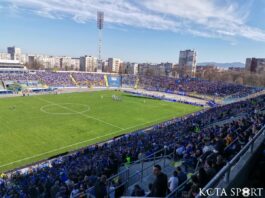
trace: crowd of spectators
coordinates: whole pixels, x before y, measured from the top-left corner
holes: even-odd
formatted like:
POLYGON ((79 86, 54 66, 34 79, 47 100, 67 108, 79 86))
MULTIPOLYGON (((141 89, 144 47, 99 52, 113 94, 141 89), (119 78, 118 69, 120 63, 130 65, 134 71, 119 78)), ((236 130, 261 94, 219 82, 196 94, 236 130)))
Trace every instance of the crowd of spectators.
POLYGON ((241 90, 241 91, 229 96, 224 99, 227 101, 235 101, 237 99, 243 98, 249 95, 254 94, 263 90, 265 89, 257 87, 255 89, 254 87, 251 89, 246 89, 248 88, 241 90))
POLYGON ((1 73, 0 76, 0 80, 3 81, 12 81, 20 83, 20 82, 23 83, 34 81, 38 81, 43 84, 45 84, 49 86, 61 86, 59 87, 68 86, 74 86, 70 78, 69 73, 59 72, 40 71, 34 71, 36 72, 31 72, 11 73, 1 73))
POLYGON ((196 92, 200 94, 209 95, 215 95, 223 97, 225 96, 234 94, 240 92, 244 92, 252 90, 252 88, 251 87, 247 87, 239 84, 235 84, 217 81, 214 81, 216 82, 201 79, 191 78, 185 78, 183 79, 177 80, 176 84, 179 91, 192 92, 196 92))
POLYGON ((106 86, 106 84, 104 78, 104 74, 89 73, 85 73, 77 72, 75 73, 72 74, 72 75, 79 86, 85 86, 89 87, 94 86, 98 86, 102 87, 106 86))
POLYGON ((53 87, 67 87, 84 86, 88 87, 93 86, 106 86, 104 79, 104 75, 103 74, 99 74, 80 72, 73 72, 75 73, 67 72, 62 72, 40 71, 35 71, 33 72, 11 73, 0 73, 0 79, 1 81, 5 81, 24 82, 22 83, 33 81, 38 81, 43 84, 53 87))
POLYGON ((263 89, 256 89, 258 88, 249 87, 237 84, 233 84, 224 82, 217 82, 219 81, 214 82, 206 80, 195 78, 183 78, 179 79, 167 77, 159 76, 139 76, 140 86, 145 89, 154 91, 173 92, 182 93, 180 92, 187 93, 196 93, 202 95, 206 95, 223 97, 234 94, 239 94, 239 95, 244 93, 244 95, 254 93, 263 89))
MULTIPOLYGON (((221 126, 217 126, 204 129, 198 134, 194 134, 192 138, 188 135, 184 138, 180 138, 176 150, 177 158, 183 161, 182 165, 177 167, 170 178, 165 181, 166 175, 161 172, 161 168, 158 164, 154 166, 154 174, 156 177, 153 183, 150 183, 149 187, 150 191, 143 194, 149 197, 164 197, 170 193, 174 193, 174 197, 194 198, 199 193, 199 189, 204 187, 226 164, 249 140, 253 138, 256 133, 261 129, 265 122, 265 115, 259 114, 253 112, 246 117, 235 121, 230 122, 221 126), (195 168, 199 169, 192 175, 190 180, 187 180, 187 173, 195 171, 195 168), (181 191, 174 191, 184 183, 181 191), (199 159, 200 165, 197 167, 199 159)), ((137 184, 131 195, 134 196, 139 196, 143 189, 137 184)))
MULTIPOLYGON (((257 110, 265 108, 265 96, 260 96, 253 99, 211 109, 204 112, 199 112, 184 118, 178 118, 156 126, 149 132, 138 131, 140 132, 125 135, 108 143, 90 146, 73 154, 60 157, 52 161, 47 165, 38 166, 24 173, 17 171, 13 173, 8 177, 4 176, 0 179, 0 197, 19 197, 23 198, 32 197, 75 197, 76 194, 83 193, 97 195, 97 188, 104 188, 106 179, 117 172, 120 166, 126 162, 138 160, 139 156, 147 156, 166 147, 168 152, 176 151, 177 157, 183 161, 182 171, 188 171, 194 168, 199 158, 202 158, 205 162, 205 166, 200 170, 199 174, 192 179, 192 184, 189 190, 191 195, 196 194, 197 187, 205 184, 221 167, 220 163, 221 159, 229 159, 227 155, 236 152, 255 134, 265 120, 263 114, 259 114, 257 110), (229 119, 238 115, 246 115, 237 120, 232 121, 220 126, 216 126, 211 124, 222 120, 229 119), (236 139, 238 139, 239 144, 229 152, 224 152, 224 148, 236 139), (95 191, 90 191, 92 186, 96 186, 95 191)), ((110 189, 106 189, 105 193, 109 192, 110 189)), ((113 188, 118 184, 113 184, 113 188)), ((122 195, 122 191, 118 193, 122 195)))
POLYGON ((37 75, 35 73, 33 74, 27 72, 23 73, 25 72, 21 73, 0 73, 0 80, 3 81, 29 81, 27 80, 34 81, 38 81, 39 79, 37 75))
POLYGON ((64 87, 71 87, 75 86, 75 85, 71 79, 69 73, 61 72, 46 72, 48 71, 43 72, 38 71, 37 70, 36 75, 44 85, 45 84, 49 86, 64 87))
POLYGON ((136 84, 137 80, 137 75, 122 75, 122 83, 123 87, 130 87, 134 88, 136 84))
MULTIPOLYGON (((206 95, 223 97, 233 95, 230 97, 237 97, 235 98, 246 96, 257 92, 262 90, 261 88, 247 87, 242 85, 236 84, 232 84, 224 82, 213 82, 205 80, 194 78, 184 78, 178 79, 170 77, 159 76, 155 76, 121 75, 122 85, 124 87, 129 87, 134 88, 136 84, 141 88, 154 91, 160 91, 174 93, 184 93, 188 95, 190 93, 196 93, 202 95, 206 95)), ((40 71, 33 71, 35 72, 12 73, 8 73, 0 74, 0 80, 5 81, 38 81, 49 86, 58 87, 62 87, 85 86, 89 87, 94 86, 106 86, 106 83, 104 77, 105 74, 94 73, 78 72, 62 72, 40 71)))
MULTIPOLYGON (((186 185, 185 188, 188 197, 194 197, 199 193, 199 188, 203 188, 228 161, 249 141, 264 124, 265 120, 265 116, 262 114, 254 114, 254 113, 246 117, 221 126, 205 129, 207 130, 202 130, 198 137, 198 141, 195 147, 194 154, 193 158, 186 158, 186 152, 183 157, 185 162, 183 163, 184 169, 189 168, 194 169, 197 164, 197 160, 200 159, 201 164, 198 170, 198 172, 191 177, 191 182, 186 185), (197 156, 201 156, 198 158, 197 156)), ((182 152, 178 154, 183 155, 182 152)))

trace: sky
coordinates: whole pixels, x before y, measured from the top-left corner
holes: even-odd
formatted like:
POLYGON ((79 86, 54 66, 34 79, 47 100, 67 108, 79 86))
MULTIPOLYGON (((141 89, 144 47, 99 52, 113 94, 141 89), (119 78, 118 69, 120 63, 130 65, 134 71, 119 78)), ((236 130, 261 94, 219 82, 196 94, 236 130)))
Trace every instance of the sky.
POLYGON ((96 14, 98 10, 104 12, 104 21, 102 54, 103 58, 113 57, 120 58, 125 61, 158 63, 163 62, 169 62, 178 63, 179 50, 192 49, 197 50, 198 62, 206 62, 210 61, 221 62, 245 62, 246 57, 265 57, 265 0, 259 0, 0 0, 0 51, 5 52, 7 46, 21 47, 23 53, 55 55, 62 55, 76 57, 87 55, 97 56, 98 31, 96 25, 96 14))

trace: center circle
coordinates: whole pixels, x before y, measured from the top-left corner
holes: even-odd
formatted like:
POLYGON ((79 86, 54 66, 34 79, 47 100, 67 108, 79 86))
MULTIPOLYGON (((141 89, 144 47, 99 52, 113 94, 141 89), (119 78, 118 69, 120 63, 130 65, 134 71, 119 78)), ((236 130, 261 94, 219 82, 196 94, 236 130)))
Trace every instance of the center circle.
POLYGON ((48 104, 41 107, 40 110, 41 111, 44 113, 54 115, 70 115, 81 114, 90 111, 90 109, 91 109, 89 105, 74 103, 60 103, 56 104, 48 104), (59 112, 62 111, 64 112, 59 112))

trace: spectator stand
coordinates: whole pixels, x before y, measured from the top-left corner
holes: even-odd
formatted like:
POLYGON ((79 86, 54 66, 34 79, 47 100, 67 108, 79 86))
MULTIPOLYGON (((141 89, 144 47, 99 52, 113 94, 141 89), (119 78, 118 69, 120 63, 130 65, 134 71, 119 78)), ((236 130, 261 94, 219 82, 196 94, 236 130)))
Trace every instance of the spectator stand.
MULTIPOLYGON (((248 144, 237 154, 238 150, 235 150, 236 146, 238 143, 238 138, 237 138, 232 142, 224 149, 225 153, 229 153, 228 159, 230 159, 230 161, 228 160, 227 164, 207 185, 203 188, 203 192, 209 188, 213 188, 217 186, 218 182, 221 182, 223 178, 225 183, 229 184, 229 177, 231 173, 229 172, 231 171, 233 166, 239 161, 240 157, 250 150, 252 153, 253 151, 254 145, 256 140, 259 139, 259 147, 261 142, 263 141, 258 138, 262 135, 265 136, 265 125, 248 144)), ((168 194, 166 198, 179 197, 183 197, 187 196, 188 192, 187 191, 191 185, 192 181, 191 177, 189 177, 186 181, 176 188, 175 190, 168 194)), ((199 167, 202 167, 205 162, 205 159, 201 159, 204 157, 202 155, 196 166, 196 168, 193 175, 197 175, 199 167)), ((212 153, 207 156, 208 160, 209 158, 213 157, 214 153, 212 153)), ((199 198, 200 196, 195 197, 199 198)))
MULTIPOLYGON (((175 155, 175 151, 170 152, 166 147, 161 149, 150 155, 138 160, 131 163, 125 163, 120 169, 119 173, 107 179, 107 188, 112 190, 108 190, 108 194, 110 194, 117 190, 121 188, 123 189, 123 195, 130 195, 135 184, 138 184, 144 187, 148 187, 148 182, 153 179, 152 174, 152 169, 155 164, 160 164, 167 173, 171 173, 175 169, 174 164, 175 155)), ((96 186, 92 186, 86 194, 76 194, 75 198, 82 196, 92 196, 89 194, 96 186)))
MULTIPOLYGON (((152 168, 155 164, 160 164, 163 169, 164 173, 171 174, 175 169, 174 163, 179 165, 177 166, 182 166, 181 163, 183 162, 182 159, 175 161, 176 158, 175 153, 176 147, 171 153, 166 147, 150 155, 138 160, 131 163, 130 164, 126 163, 121 167, 119 173, 115 175, 108 179, 108 188, 113 190, 108 192, 110 193, 122 187, 123 191, 124 191, 124 195, 130 195, 134 185, 138 184, 143 187, 147 191, 148 182, 152 181, 153 179, 151 174, 152 168), (117 184, 117 180, 119 181, 117 184)), ((186 193, 191 181, 190 177, 174 191, 169 194, 168 197, 179 195, 181 193, 186 193)), ((199 160, 194 170, 188 172, 188 176, 193 174, 196 175, 198 172, 198 168, 203 165, 204 160, 199 160)), ((231 150, 233 146, 237 143, 237 139, 236 139, 225 148, 225 152, 231 150)), ((228 119, 228 122, 233 122, 234 120, 228 119)), ((215 123, 216 126, 219 123, 215 123)), ((235 151, 229 153, 235 153, 235 151)), ((93 187, 89 190, 91 191, 93 187)), ((222 123, 223 125, 226 123, 222 123)), ((77 197, 81 195, 79 194, 77 197)), ((211 157, 211 155, 208 156, 211 157)))
MULTIPOLYGON (((264 142, 265 140, 265 124, 254 137, 241 149, 239 153, 236 154, 216 175, 202 190, 204 193, 207 189, 212 188, 223 188, 227 189, 231 188, 231 183, 238 179, 239 174, 243 171, 248 164, 251 163, 250 161, 253 155, 264 142)), ((198 198, 203 197, 198 195, 195 197, 198 198)))
MULTIPOLYGON (((65 179, 79 188, 79 192, 87 193, 94 184, 88 183, 90 177, 94 178, 106 173, 104 168, 108 168, 107 173, 109 178, 117 178, 111 180, 108 189, 115 189, 120 192, 125 191, 126 185, 123 183, 129 181, 121 179, 126 177, 126 170, 123 175, 119 177, 111 176, 118 172, 107 164, 115 164, 115 168, 119 168, 124 163, 125 158, 129 164, 134 160, 141 159, 138 154, 143 153, 147 156, 158 151, 162 152, 156 156, 155 161, 161 161, 163 167, 163 159, 168 160, 168 158, 161 158, 173 152, 177 144, 179 148, 184 148, 184 152, 180 152, 181 156, 185 154, 186 163, 193 159, 195 163, 189 163, 188 170, 195 171, 198 158, 203 153, 204 147, 213 147, 218 146, 218 141, 226 139, 227 135, 232 135, 231 141, 240 135, 240 146, 245 145, 253 135, 250 130, 250 134, 243 132, 251 125, 255 127, 256 123, 264 123, 265 116, 257 113, 257 109, 264 109, 265 101, 265 96, 260 96, 254 99, 239 102, 210 109, 204 111, 205 113, 197 113, 181 118, 175 119, 153 127, 150 131, 142 132, 141 135, 135 134, 128 134, 110 143, 106 143, 102 146, 88 147, 71 155, 59 157, 53 163, 46 167, 37 167, 24 174, 19 171, 14 176, 4 179, 3 183, 0 187, 1 196, 8 196, 14 194, 24 196, 31 192, 31 187, 34 187, 33 191, 39 193, 41 189, 43 194, 49 197, 51 186, 58 187, 57 182, 52 179, 56 177, 63 189, 68 188, 65 183, 65 179), (243 118, 238 121, 232 121, 230 124, 225 122, 223 126, 215 126, 207 128, 204 127, 225 119, 230 119, 243 113, 247 113, 247 119, 243 118), (47 187, 40 189, 43 183, 41 179, 46 180, 47 187), (161 150, 162 148, 167 150, 166 155, 161 150), (89 176, 84 177, 87 171, 89 176), (127 160, 128 155, 132 160, 127 160), (65 178, 69 173, 70 177, 65 178), (92 172, 97 169, 96 173, 92 172)), ((57 193, 65 193, 66 197, 73 189, 69 187, 67 192, 63 191, 57 193)), ((154 160, 145 162, 146 164, 152 166, 154 160)), ((135 178, 140 178, 142 174, 138 174, 135 178)))

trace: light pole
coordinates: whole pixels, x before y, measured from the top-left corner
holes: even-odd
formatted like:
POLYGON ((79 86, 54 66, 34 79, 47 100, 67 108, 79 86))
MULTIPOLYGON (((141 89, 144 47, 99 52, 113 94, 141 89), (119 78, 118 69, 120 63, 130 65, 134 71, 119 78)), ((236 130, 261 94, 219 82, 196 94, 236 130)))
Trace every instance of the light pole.
POLYGON ((97 20, 98 36, 98 59, 97 72, 102 72, 102 63, 101 56, 102 40, 102 33, 103 29, 104 17, 104 12, 100 11, 98 11, 97 14, 97 20))

